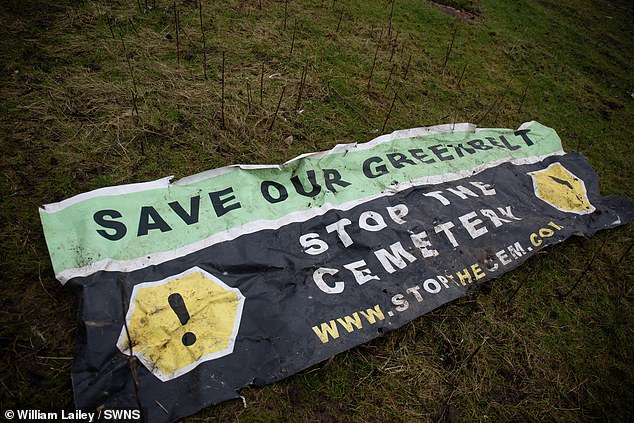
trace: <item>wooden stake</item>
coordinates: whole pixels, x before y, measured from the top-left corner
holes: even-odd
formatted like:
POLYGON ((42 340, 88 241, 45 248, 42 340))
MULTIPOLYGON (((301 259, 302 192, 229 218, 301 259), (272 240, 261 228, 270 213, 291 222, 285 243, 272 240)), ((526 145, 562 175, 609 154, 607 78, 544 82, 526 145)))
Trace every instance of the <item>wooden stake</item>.
POLYGON ((582 281, 586 274, 591 268, 598 254, 604 247, 608 239, 607 235, 603 241, 599 248, 595 251, 591 259, 588 263, 584 270, 575 283, 568 291, 564 294, 559 293, 559 299, 562 300, 564 299, 574 291, 582 281))
POLYGON ((390 55, 389 62, 391 62, 395 52, 397 46, 397 42, 400 31, 401 30, 397 30, 396 36, 394 40, 391 42, 392 46, 391 54, 390 55))
POLYGON ((294 47, 295 38, 296 34, 297 24, 297 20, 295 20, 294 26, 294 30, 292 36, 292 41, 289 56, 289 61, 292 56, 293 51, 294 47))
POLYGON ((115 39, 115 34, 114 36, 113 28, 112 24, 114 19, 113 17, 109 15, 107 18, 108 25, 113 39, 115 39))
POLYGON ((134 77, 133 69, 129 58, 127 54, 127 50, 125 44, 122 34, 119 33, 121 41, 124 55, 126 59, 132 83, 133 88, 132 93, 133 112, 134 111, 137 117, 139 116, 136 98, 137 94, 137 88, 136 81, 134 77))
POLYGON ((391 80, 393 72, 396 66, 396 63, 394 63, 390 71, 389 76, 386 82, 385 86, 385 90, 387 90, 389 86, 389 84, 391 80))
POLYGON ((225 129, 225 115, 224 111, 225 101, 225 52, 223 49, 222 56, 222 69, 221 90, 221 114, 222 128, 225 129))
POLYGON ((129 23, 130 23, 133 30, 137 36, 138 38, 139 34, 137 30, 131 17, 129 17, 129 23))
POLYGON ((129 58, 127 54, 127 50, 125 44, 122 34, 119 34, 120 36, 121 41, 124 54, 128 67, 131 78, 132 84, 133 84, 134 94, 136 95, 138 91, 136 81, 134 75, 132 66, 129 58))
POLYGON ((250 81, 247 79, 246 83, 247 87, 247 95, 248 107, 248 111, 247 115, 249 115, 251 110, 251 94, 250 81))
POLYGON ((393 16, 395 0, 392 0, 391 9, 389 18, 388 31, 388 37, 392 37, 391 36, 392 20, 393 16))
POLYGON ((339 32, 340 27, 344 13, 345 9, 345 5, 344 5, 341 10, 341 11, 337 27, 336 32, 339 32))
POLYGON ((261 68, 260 88, 260 106, 262 106, 263 102, 263 87, 264 69, 264 63, 262 63, 261 68))
POLYGON ((283 29, 286 30, 287 28, 287 14, 288 4, 288 0, 285 0, 284 18, 283 25, 283 29))
POLYGON ((381 27, 380 35, 377 43, 374 57, 370 74, 368 80, 367 88, 368 90, 368 94, 370 94, 371 84, 373 73, 375 66, 382 37, 383 30, 381 27))
POLYGON ((535 74, 534 72, 528 79, 521 97, 520 104, 517 111, 518 115, 520 113, 530 84, 535 74))
POLYGON ((498 103, 500 98, 504 98, 504 97, 510 86, 511 81, 509 80, 508 84, 507 84, 503 93, 501 97, 497 97, 492 103, 488 110, 487 109, 486 113, 475 123, 479 125, 488 115, 498 103))
POLYGON ((440 74, 443 75, 445 69, 448 62, 449 57, 451 53, 454 43, 458 28, 458 26, 456 25, 453 33, 451 42, 447 51, 445 57, 440 74))
POLYGON ((460 85, 466 70, 467 66, 468 63, 465 63, 465 64, 462 71, 457 84, 456 88, 459 89, 460 89, 460 85))
POLYGON ((295 110, 298 111, 300 110, 301 104, 302 95, 303 91, 303 87, 304 85, 307 72, 308 61, 307 61, 304 67, 301 77, 300 85, 299 90, 296 107, 295 110))
POLYGON ((207 70, 206 49, 206 41, 204 28, 203 23, 202 2, 201 0, 199 3, 199 9, 200 23, 202 36, 203 46, 203 61, 204 79, 207 80, 207 70))
POLYGON ((179 26, 178 13, 175 1, 173 4, 174 14, 174 20, 176 36, 177 48, 177 63, 180 64, 180 54, 179 33, 179 26))
POLYGON ((403 81, 405 81, 407 77, 409 70, 412 56, 410 53, 409 57, 404 73, 403 78, 402 76, 403 81))
POLYGON ((269 128, 268 127, 268 132, 270 132, 271 131, 273 127, 282 101, 286 88, 286 86, 284 86, 282 90, 274 116, 269 128))
POLYGON ((384 133, 387 123, 394 105, 396 99, 398 95, 398 91, 395 91, 395 94, 389 110, 386 116, 382 129, 382 133, 384 133))

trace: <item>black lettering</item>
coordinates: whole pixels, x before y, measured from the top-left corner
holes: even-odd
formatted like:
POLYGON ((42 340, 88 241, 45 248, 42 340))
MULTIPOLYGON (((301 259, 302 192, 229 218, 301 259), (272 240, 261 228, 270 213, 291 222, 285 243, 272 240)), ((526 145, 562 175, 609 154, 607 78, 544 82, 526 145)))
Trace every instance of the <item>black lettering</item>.
POLYGON ((514 151, 521 148, 520 146, 510 144, 508 140, 503 136, 499 136, 499 137, 501 141, 504 145, 507 148, 511 151, 514 151))
POLYGON ((375 178, 389 173, 387 167, 383 164, 378 165, 373 170, 371 166, 374 163, 382 163, 382 158, 374 156, 365 160, 362 167, 364 175, 368 178, 375 178), (377 171, 379 173, 373 173, 377 171))
POLYGON ((172 231, 172 229, 152 206, 143 206, 140 213, 138 229, 137 236, 142 236, 147 235, 150 230, 158 229, 162 232, 172 231), (149 222, 151 218, 152 222, 149 222))
POLYGON ((435 145, 427 147, 438 157, 439 160, 444 161, 453 160, 454 158, 451 154, 444 155, 444 153, 448 153, 448 149, 439 145, 435 145))
POLYGON ((190 211, 191 212, 187 213, 178 201, 168 203, 172 210, 188 225, 194 224, 198 222, 199 218, 200 200, 200 196, 190 197, 190 211))
POLYGON ((317 195, 321 192, 321 187, 316 181, 315 170, 308 170, 306 173, 308 177, 309 183, 310 181, 312 187, 310 192, 307 192, 304 187, 298 176, 296 175, 291 178, 291 181, 297 193, 301 195, 309 197, 313 197, 317 195))
POLYGON ((483 140, 479 139, 475 139, 467 142, 467 144, 468 144, 475 149, 480 150, 488 150, 494 148, 491 146, 489 146, 485 144, 483 140))
POLYGON ((127 229, 124 223, 112 220, 107 220, 104 218, 108 217, 114 219, 120 218, 122 217, 121 213, 116 210, 101 210, 94 213, 93 218, 97 224, 105 228, 116 231, 112 234, 105 230, 99 228, 96 232, 103 237, 114 242, 121 239, 127 234, 127 229))
POLYGON ((261 183, 261 192, 263 196, 268 202, 274 204, 286 200, 288 197, 288 193, 285 187, 280 183, 273 181, 266 181, 266 180, 261 183), (276 198, 271 195, 270 190, 271 187, 274 187, 278 192, 279 196, 276 198))
POLYGON ((501 144, 493 137, 485 137, 489 142, 492 146, 502 148, 507 148, 502 144, 501 144))
POLYGON ((395 169, 396 168, 403 168, 405 165, 405 163, 412 165, 416 165, 416 163, 412 160, 408 158, 405 154, 399 153, 391 153, 386 155, 388 159, 395 169))
POLYGON ((525 129, 521 130, 518 130, 514 132, 515 137, 516 136, 520 136, 523 139, 527 146, 531 146, 535 143, 526 135, 529 131, 530 133, 530 129, 525 129))
POLYGON ((214 209, 217 216, 220 217, 232 210, 241 208, 241 204, 237 201, 231 204, 226 204, 236 199, 235 195, 229 195, 233 193, 233 189, 230 187, 220 191, 210 192, 209 195, 214 209))
POLYGON ((464 157, 465 154, 461 151, 463 150, 468 153, 470 154, 474 154, 477 152, 473 149, 468 147, 463 146, 462 144, 457 144, 459 145, 454 146, 454 148, 456 152, 459 157, 464 157))
POLYGON ((323 173, 326 187, 330 192, 336 193, 337 191, 333 186, 338 185, 343 188, 347 187, 352 183, 342 180, 341 174, 337 170, 333 169, 323 169, 323 173))
POLYGON ((432 157, 426 160, 424 159, 430 156, 421 149, 410 149, 409 152, 413 157, 419 160, 423 163, 424 163, 428 164, 436 162, 435 161, 432 157))

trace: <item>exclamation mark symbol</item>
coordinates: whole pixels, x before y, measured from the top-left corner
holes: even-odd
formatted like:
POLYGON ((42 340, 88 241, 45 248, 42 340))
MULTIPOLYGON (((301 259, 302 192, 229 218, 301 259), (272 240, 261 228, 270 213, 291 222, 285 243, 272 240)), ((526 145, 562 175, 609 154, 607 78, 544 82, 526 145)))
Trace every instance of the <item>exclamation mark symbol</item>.
MULTIPOLYGON (((179 293, 172 293, 168 298, 168 302, 170 306, 173 310, 177 316, 181 324, 184 325, 190 320, 190 316, 186 307, 184 301, 182 297, 179 293)), ((193 345, 196 341, 196 336, 191 332, 187 332, 182 336, 182 341, 183 345, 188 346, 193 345)))

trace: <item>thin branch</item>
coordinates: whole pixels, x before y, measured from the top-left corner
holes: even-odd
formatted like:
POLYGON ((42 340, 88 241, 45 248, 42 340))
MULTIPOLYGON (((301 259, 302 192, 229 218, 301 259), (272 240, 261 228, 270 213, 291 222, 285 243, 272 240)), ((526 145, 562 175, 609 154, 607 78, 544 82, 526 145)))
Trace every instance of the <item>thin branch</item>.
POLYGON ((300 84, 299 90, 296 107, 294 110, 299 111, 301 106, 301 102, 304 84, 305 84, 305 80, 307 72, 308 61, 306 61, 302 74, 300 84))
POLYGON ((456 24, 452 37, 451 42, 447 51, 445 57, 440 74, 443 75, 450 55, 453 47, 457 32, 458 28, 456 24))
POLYGON ((381 27, 380 35, 377 43, 374 57, 370 73, 368 80, 367 88, 368 90, 368 94, 370 93, 371 85, 372 78, 375 67, 376 61, 378 54, 382 37, 383 31, 381 27))
POLYGON ((177 51, 177 63, 180 64, 180 52, 179 31, 179 18, 176 4, 174 1, 173 5, 174 15, 174 22, 176 35, 177 51))
POLYGON ((222 127, 224 130, 225 126, 225 111, 224 113, 225 105, 225 52, 223 49, 222 56, 222 68, 221 91, 221 115, 222 127))
POLYGON ((274 125, 280 106, 286 89, 286 86, 284 86, 281 93, 276 110, 269 128, 268 127, 268 131, 269 133, 272 129, 274 125))
POLYGON ((595 251, 591 259, 588 263, 584 270, 577 280, 569 290, 564 294, 559 293, 559 299, 562 300, 566 298, 569 295, 576 289, 592 266, 595 260, 599 253, 604 247, 609 237, 605 236, 603 241, 599 248, 595 251))
POLYGON ((207 80, 207 67, 206 46, 206 41, 204 28, 203 24, 203 20, 202 1, 199 1, 199 7, 200 23, 202 36, 203 46, 203 61, 204 79, 207 80))
POLYGON ((264 71, 264 63, 262 63, 261 68, 260 88, 260 106, 262 106, 263 102, 263 89, 264 71))
POLYGON ((382 133, 384 133, 387 123, 392 111, 395 102, 398 95, 398 91, 395 91, 395 94, 389 110, 386 116, 382 129, 382 133))

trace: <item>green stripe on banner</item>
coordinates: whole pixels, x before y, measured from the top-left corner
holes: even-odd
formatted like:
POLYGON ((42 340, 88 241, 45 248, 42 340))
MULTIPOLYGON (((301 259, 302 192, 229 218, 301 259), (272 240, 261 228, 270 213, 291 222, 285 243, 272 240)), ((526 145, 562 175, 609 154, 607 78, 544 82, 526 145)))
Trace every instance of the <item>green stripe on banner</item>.
POLYGON ((535 122, 521 126, 522 130, 496 129, 468 130, 469 125, 444 125, 440 134, 421 130, 402 131, 362 144, 339 147, 328 153, 309 155, 277 167, 225 168, 184 179, 175 183, 160 181, 94 191, 39 209, 55 273, 67 272, 65 279, 109 268, 113 262, 139 259, 193 245, 203 248, 202 241, 231 230, 232 236, 267 228, 266 221, 276 221, 292 214, 306 212, 325 205, 335 208, 374 198, 413 181, 417 186, 425 183, 421 178, 439 177, 435 184, 461 172, 476 172, 504 161, 536 158, 561 152, 561 142, 555 131, 535 122), (312 173, 321 190, 316 196, 311 183, 312 173), (287 191, 288 197, 280 201, 280 186, 287 191), (263 180, 270 194, 269 201, 262 192, 263 180), (92 267, 89 271, 73 273, 72 269, 84 269, 92 267), (307 195, 297 194, 303 189, 307 195))

